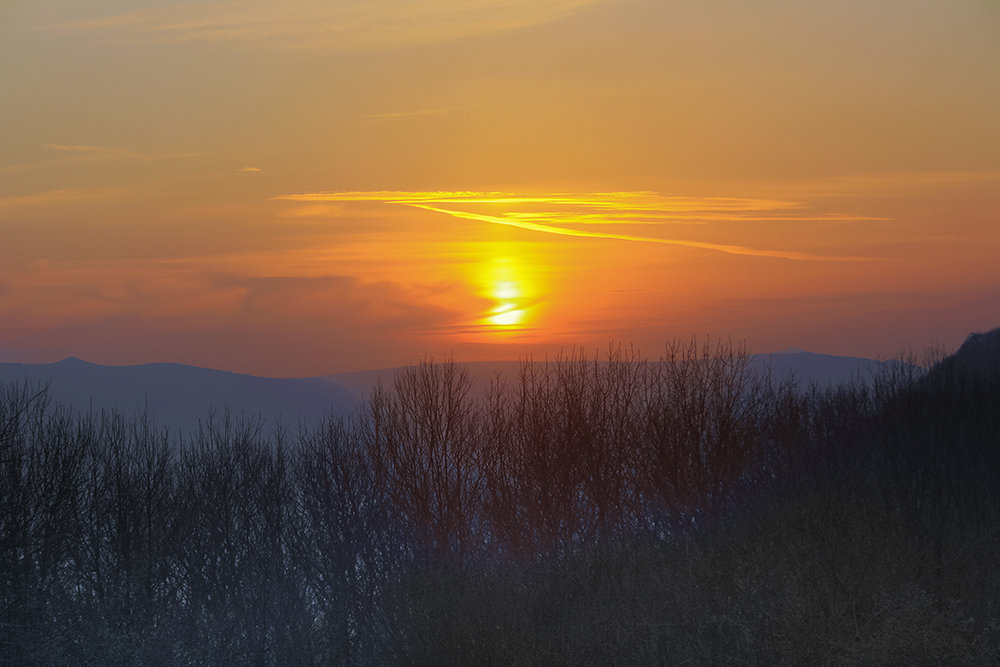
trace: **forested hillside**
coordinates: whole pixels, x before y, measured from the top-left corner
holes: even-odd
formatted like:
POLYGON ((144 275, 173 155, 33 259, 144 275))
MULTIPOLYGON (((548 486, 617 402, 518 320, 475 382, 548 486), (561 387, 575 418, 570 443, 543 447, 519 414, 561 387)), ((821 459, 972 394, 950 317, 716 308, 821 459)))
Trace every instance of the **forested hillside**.
POLYGON ((15 664, 986 664, 1000 661, 1000 422, 999 333, 971 338, 957 354, 936 363, 885 365, 874 381, 811 389, 751 371, 749 351, 731 345, 673 344, 655 361, 618 348, 599 361, 578 356, 544 364, 523 363, 516 377, 499 378, 483 399, 471 392, 470 373, 457 363, 426 363, 400 371, 391 385, 377 387, 358 414, 291 433, 217 415, 177 444, 148 419, 128 420, 113 412, 81 417, 49 403, 44 389, 27 384, 7 386, 0 398, 0 661, 15 664))

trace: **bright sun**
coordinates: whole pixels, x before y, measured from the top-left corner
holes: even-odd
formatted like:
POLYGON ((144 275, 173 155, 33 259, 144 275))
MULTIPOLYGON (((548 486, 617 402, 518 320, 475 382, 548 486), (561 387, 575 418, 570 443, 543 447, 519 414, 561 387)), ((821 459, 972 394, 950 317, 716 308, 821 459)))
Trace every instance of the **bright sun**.
POLYGON ((526 321, 526 302, 527 298, 524 279, 516 262, 509 258, 498 258, 489 263, 484 276, 484 295, 494 301, 494 305, 481 320, 483 324, 496 331, 521 327, 526 321))
POLYGON ((507 303, 503 303, 496 307, 486 319, 491 324, 498 327, 509 327, 521 324, 524 318, 524 309, 517 308, 516 304, 507 303))

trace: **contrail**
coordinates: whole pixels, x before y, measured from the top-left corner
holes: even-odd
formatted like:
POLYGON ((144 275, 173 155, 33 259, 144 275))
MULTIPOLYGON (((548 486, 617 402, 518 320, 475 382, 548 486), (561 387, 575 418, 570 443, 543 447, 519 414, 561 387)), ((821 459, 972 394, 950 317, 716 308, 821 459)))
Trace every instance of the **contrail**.
POLYGON ((444 214, 459 218, 515 227, 527 230, 573 237, 605 239, 682 246, 716 251, 729 254, 777 258, 798 261, 871 261, 875 258, 863 257, 844 257, 822 256, 792 251, 773 251, 735 245, 717 244, 705 242, 639 236, 591 231, 585 231, 548 225, 530 221, 458 211, 454 211, 416 203, 406 203, 410 206, 444 214))
POLYGON ((754 220, 881 220, 862 216, 776 217, 760 216, 761 212, 787 211, 802 207, 798 202, 779 200, 713 197, 666 197, 657 193, 644 191, 526 196, 498 192, 444 191, 412 192, 402 191, 323 192, 279 196, 274 199, 298 201, 378 202, 404 205, 467 220, 513 227, 530 231, 563 236, 680 246, 746 256, 766 257, 797 261, 873 261, 879 258, 859 256, 827 256, 795 251, 769 250, 737 245, 576 229, 550 223, 595 225, 652 224, 649 218, 679 216, 685 221, 754 220), (518 211, 495 215, 456 210, 457 206, 482 205, 522 205, 526 204, 571 207, 600 211, 600 213, 573 213, 568 211, 526 212, 518 211), (743 217, 747 212, 759 215, 743 217))

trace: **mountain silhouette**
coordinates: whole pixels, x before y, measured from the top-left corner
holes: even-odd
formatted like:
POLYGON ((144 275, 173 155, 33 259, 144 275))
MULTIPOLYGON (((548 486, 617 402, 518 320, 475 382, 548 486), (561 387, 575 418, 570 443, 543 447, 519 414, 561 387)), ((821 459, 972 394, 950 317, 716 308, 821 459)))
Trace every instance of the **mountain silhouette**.
POLYGON ((931 368, 925 379, 925 383, 942 390, 953 391, 960 386, 976 384, 994 387, 1000 383, 1000 327, 986 332, 970 334, 957 351, 931 368))
MULTIPOLYGON (((279 423, 294 430, 300 422, 309 425, 327 416, 351 414, 378 382, 390 385, 400 368, 395 368, 309 377, 280 379, 241 374, 175 363, 155 363, 131 366, 107 366, 69 357, 51 364, 0 363, 0 386, 15 383, 47 384, 52 401, 80 413, 116 410, 128 416, 148 411, 158 426, 170 428, 171 433, 193 434, 212 410, 219 415, 227 408, 233 417, 263 418, 267 429, 279 423)), ((769 373, 777 380, 792 378, 803 388, 813 384, 823 387, 873 377, 885 363, 869 359, 818 354, 796 349, 776 353, 751 355, 750 367, 757 373, 769 373)), ((470 373, 475 394, 483 394, 498 375, 516 383, 520 367, 520 361, 463 363, 470 373)))

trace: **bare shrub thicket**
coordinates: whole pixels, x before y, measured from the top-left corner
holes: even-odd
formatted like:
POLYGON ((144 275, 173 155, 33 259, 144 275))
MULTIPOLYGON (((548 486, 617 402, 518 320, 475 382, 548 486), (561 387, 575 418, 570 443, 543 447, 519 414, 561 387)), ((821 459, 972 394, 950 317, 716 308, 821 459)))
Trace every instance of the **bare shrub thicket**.
POLYGON ((938 359, 930 371, 899 363, 872 380, 829 389, 800 387, 752 368, 748 351, 738 344, 673 342, 653 361, 618 346, 595 358, 577 351, 546 362, 524 361, 515 377, 498 377, 481 393, 465 367, 428 361, 401 371, 391 384, 376 388, 358 414, 289 432, 226 414, 209 416, 196 434, 167 434, 144 415, 131 420, 114 413, 74 415, 49 403, 44 387, 13 386, 0 393, 0 664, 719 664, 723 663, 992 662, 1000 644, 1000 539, 994 518, 1000 506, 1000 403, 996 379, 968 375, 938 359))
POLYGON ((365 438, 379 484, 388 490, 395 510, 419 536, 422 547, 439 559, 460 560, 478 555, 534 557, 567 553, 582 546, 641 536, 664 538, 683 528, 716 522, 728 512, 735 493, 765 482, 787 460, 798 439, 798 406, 791 388, 751 372, 748 352, 740 346, 692 342, 670 344, 663 358, 649 362, 635 351, 611 347, 605 356, 590 358, 579 352, 547 362, 524 361, 516 378, 496 378, 486 395, 475 397, 469 371, 454 363, 425 363, 402 370, 391 387, 378 387, 369 400, 365 438))

